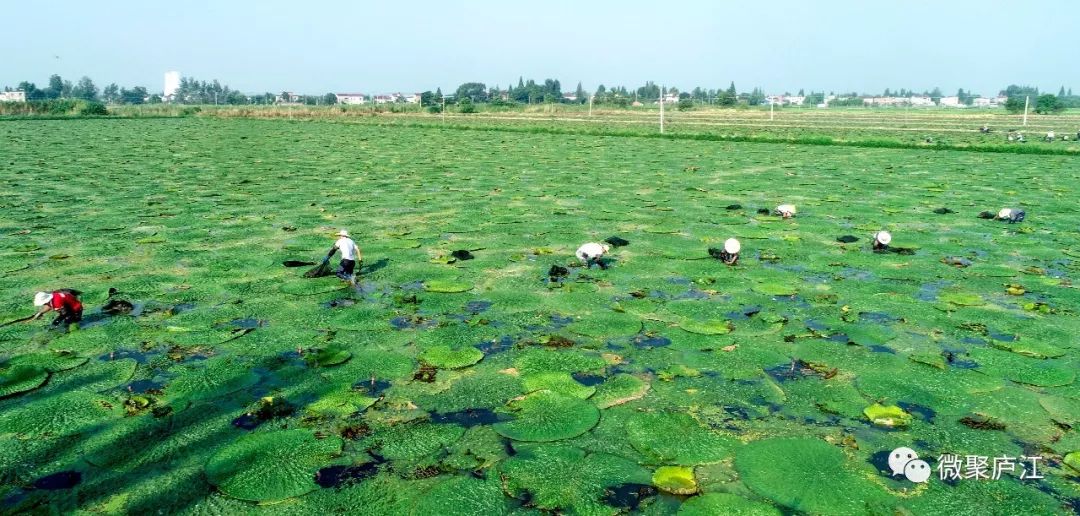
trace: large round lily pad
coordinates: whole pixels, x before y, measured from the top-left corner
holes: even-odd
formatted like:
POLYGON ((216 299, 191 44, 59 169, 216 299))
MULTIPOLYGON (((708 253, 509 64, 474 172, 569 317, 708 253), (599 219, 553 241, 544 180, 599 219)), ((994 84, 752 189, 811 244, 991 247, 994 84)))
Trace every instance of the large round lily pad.
POLYGON ((260 502, 275 502, 302 495, 320 488, 315 481, 315 473, 341 451, 342 441, 337 437, 318 438, 308 430, 296 429, 257 433, 246 435, 227 445, 212 457, 205 465, 207 480, 228 496, 239 499, 260 502))
POLYGON ((480 361, 484 356, 483 352, 473 347, 464 347, 457 349, 452 349, 448 346, 442 345, 440 346, 434 346, 425 350, 420 356, 420 360, 434 367, 448 369, 458 369, 470 366, 480 361))
POLYGON ((73 391, 44 397, 40 399, 26 399, 24 405, 0 411, 0 434, 11 433, 31 437, 56 437, 77 434, 113 417, 120 412, 115 401, 84 391, 73 391))
POLYGON ((537 391, 522 399, 510 403, 509 412, 515 416, 512 421, 496 423, 493 427, 500 434, 511 439, 523 441, 545 442, 571 438, 583 434, 595 426, 599 420, 600 414, 596 406, 589 402, 578 398, 562 395, 549 391, 537 391))
POLYGON ((732 437, 726 436, 704 427, 688 414, 680 412, 636 413, 626 424, 627 437, 635 449, 658 463, 670 463, 690 466, 721 461, 730 456, 734 448, 739 443, 732 437))
POLYGON ((166 393, 173 398, 183 398, 195 400, 215 398, 241 390, 255 384, 258 380, 258 376, 250 370, 250 366, 241 362, 225 358, 209 359, 206 364, 198 364, 191 367, 182 369, 179 377, 167 386, 166 393))
POLYGON ((583 450, 565 445, 530 445, 521 447, 518 454, 504 461, 498 468, 505 478, 506 491, 513 496, 519 497, 529 494, 534 506, 540 509, 581 514, 609 514, 614 511, 600 502, 606 488, 628 483, 649 484, 651 479, 648 471, 632 461, 619 456, 603 453, 589 454, 583 450))
POLYGON ((679 509, 679 516, 706 516, 723 515, 746 516, 780 516, 781 512, 776 507, 760 502, 756 502, 731 493, 709 493, 691 498, 682 504, 679 509))
POLYGON ((451 444, 461 437, 465 431, 463 427, 457 425, 422 423, 408 423, 391 426, 383 430, 380 434, 383 444, 378 454, 390 460, 405 459, 418 459, 435 452, 451 444))
POLYGON ((586 386, 576 381, 570 374, 563 372, 547 372, 530 375, 524 378, 524 386, 527 391, 549 390, 558 394, 584 399, 588 398, 594 394, 597 389, 593 386, 586 386))
POLYGON ((970 352, 971 357, 980 365, 978 370, 989 375, 1007 379, 1020 383, 1042 387, 1061 386, 1071 384, 1075 380, 1076 374, 1074 368, 1055 359, 1038 359, 1021 356, 1013 353, 987 348, 973 348, 970 352))
POLYGON ((48 377, 48 372, 44 369, 40 367, 29 365, 16 365, 5 369, 0 369, 0 398, 5 397, 35 389, 44 383, 48 377))
POLYGON ((773 438, 750 443, 737 451, 735 466, 746 485, 757 494, 794 510, 824 514, 863 514, 883 507, 892 501, 884 489, 857 472, 849 465, 840 449, 821 440, 810 438, 773 438))
POLYGON ((437 280, 432 280, 424 282, 424 287, 426 291, 436 293, 459 293, 466 292, 472 289, 473 285, 465 282, 437 280))
POLYGON ((648 383, 633 375, 622 373, 610 377, 597 387, 595 393, 592 398, 592 402, 602 409, 626 403, 643 397, 648 391, 650 387, 648 383))
POLYGON ((509 500, 503 492, 500 481, 496 475, 489 475, 489 479, 479 479, 472 476, 459 476, 450 478, 438 484, 422 495, 417 501, 414 513, 419 515, 462 516, 487 515, 500 515, 509 513, 509 500))

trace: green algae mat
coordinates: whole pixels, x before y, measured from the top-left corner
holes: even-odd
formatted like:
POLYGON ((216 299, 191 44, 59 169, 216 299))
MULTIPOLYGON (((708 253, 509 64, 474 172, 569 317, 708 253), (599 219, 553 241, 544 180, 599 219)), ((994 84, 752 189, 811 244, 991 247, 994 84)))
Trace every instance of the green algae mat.
POLYGON ((243 514, 520 514, 544 512, 571 514, 1070 514, 1080 509, 1080 293, 1071 280, 1078 270, 1080 158, 454 130, 278 120, 157 119, 0 122, 0 324, 31 315, 34 292, 68 287, 82 291, 87 314, 78 330, 48 329, 48 320, 0 326, 0 512, 243 514), (350 230, 364 253, 355 288, 333 277, 305 278, 343 228, 350 230), (615 241, 606 269, 579 267, 572 254, 581 242, 615 241), (732 236, 743 242, 738 266, 728 267, 708 253, 732 236), (1028 218, 1018 225, 978 217, 1004 207, 1023 208, 1028 218), (884 228, 894 236, 890 252, 871 252, 872 234, 884 228), (780 203, 796 204, 799 215, 786 221, 769 212, 780 203), (932 471, 920 477, 921 462, 892 456, 905 447, 932 471), (102 310, 116 298, 131 302, 130 310, 102 310))

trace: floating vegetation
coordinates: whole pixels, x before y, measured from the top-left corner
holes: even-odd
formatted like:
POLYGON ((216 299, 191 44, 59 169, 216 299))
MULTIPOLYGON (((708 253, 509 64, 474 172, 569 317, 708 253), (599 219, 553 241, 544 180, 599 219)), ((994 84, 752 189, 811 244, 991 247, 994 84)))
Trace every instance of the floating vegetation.
MULTIPOLYGON (((7 120, 0 258, 0 512, 247 514, 253 512, 421 514, 591 513, 790 514, 992 513, 1019 506, 1031 514, 1069 513, 1078 497, 1068 482, 1080 477, 1078 366, 1075 219, 1068 216, 1080 176, 1073 157, 925 150, 920 133, 910 148, 827 142, 795 146, 797 128, 761 128, 784 147, 687 137, 677 120, 663 138, 643 137, 644 125, 615 135, 604 114, 570 136, 546 121, 448 120, 446 128, 380 115, 346 124, 320 120, 294 123, 201 117, 68 122, 7 120), (881 473, 877 455, 902 444, 929 458, 944 453, 1043 454, 1045 480, 913 484, 881 473), (65 331, 33 320, 29 298, 36 289, 59 288, 57 277, 84 292, 85 325, 65 331), (342 226, 354 230, 365 255, 354 286, 333 276, 338 263, 320 257, 342 226), (1005 206, 1012 201, 1041 216, 1011 226, 977 219, 978 206, 1005 206), (602 239, 612 247, 608 270, 581 267, 572 252, 583 242, 602 239), (746 245, 737 268, 709 259, 730 236, 746 245), (898 233, 887 252, 874 253, 867 240, 884 226, 898 233), (780 202, 797 202, 800 216, 784 221, 769 210, 780 202), (250 242, 262 242, 271 256, 252 257, 250 242), (417 160, 416 147, 443 149, 417 160), (1030 185, 1014 200, 1017 177, 1030 185), (79 228, 47 221, 79 219, 79 228)), ((970 133, 954 133, 964 145, 983 145, 970 133)))

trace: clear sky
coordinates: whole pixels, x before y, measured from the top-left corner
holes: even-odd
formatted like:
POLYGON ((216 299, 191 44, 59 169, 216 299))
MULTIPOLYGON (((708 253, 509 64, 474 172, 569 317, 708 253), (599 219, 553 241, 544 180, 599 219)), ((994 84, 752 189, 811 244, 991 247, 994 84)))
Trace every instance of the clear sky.
POLYGON ((0 86, 31 80, 42 87, 54 72, 73 82, 87 74, 101 87, 110 82, 161 92, 164 71, 177 70, 189 78, 216 79, 246 93, 289 90, 303 93, 450 90, 469 80, 504 86, 520 77, 560 79, 564 91, 572 91, 579 80, 591 92, 599 84, 637 87, 649 80, 685 89, 697 86, 719 88, 734 80, 740 92, 760 85, 768 93, 805 90, 880 92, 886 88, 929 89, 939 85, 949 95, 961 87, 989 96, 1010 83, 1025 83, 1056 93, 1062 85, 1080 90, 1080 5, 1074 0, 965 0, 881 2, 870 0, 774 0, 760 3, 695 0, 638 2, 548 0, 543 2, 365 1, 309 2, 296 1, 108 0, 98 3, 52 0, 5 7, 4 50, 0 57, 0 86), (13 14, 24 8, 33 15, 13 14))

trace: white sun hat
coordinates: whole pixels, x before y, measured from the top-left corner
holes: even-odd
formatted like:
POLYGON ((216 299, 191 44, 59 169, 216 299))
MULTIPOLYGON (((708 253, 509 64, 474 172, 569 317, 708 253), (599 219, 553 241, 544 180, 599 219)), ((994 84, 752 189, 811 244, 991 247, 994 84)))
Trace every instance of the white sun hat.
POLYGON ((34 297, 34 306, 43 306, 50 302, 51 296, 48 292, 37 292, 34 297))
POLYGON ((891 241, 892 238, 890 233, 887 231, 880 231, 874 234, 875 239, 879 244, 884 245, 888 245, 891 241))
POLYGON ((350 236, 348 231, 344 229, 343 229, 338 232, 338 234, 339 236, 344 237, 348 237, 350 236))
POLYGON ((735 238, 728 238, 724 243, 724 249, 727 253, 732 254, 736 254, 740 252, 741 248, 741 243, 735 238))
POLYGON ((1011 217, 1012 213, 1012 209, 1007 208, 1003 208, 998 212, 997 217, 1000 219, 1005 219, 1011 217))
POLYGON ((791 204, 782 204, 776 207, 776 211, 781 213, 785 213, 796 214, 796 207, 791 204))
POLYGON ((606 253, 610 251, 610 245, 606 244, 601 244, 601 248, 603 249, 604 253, 606 253))

